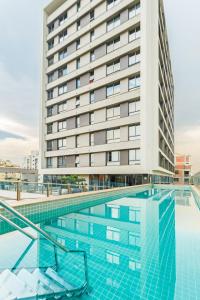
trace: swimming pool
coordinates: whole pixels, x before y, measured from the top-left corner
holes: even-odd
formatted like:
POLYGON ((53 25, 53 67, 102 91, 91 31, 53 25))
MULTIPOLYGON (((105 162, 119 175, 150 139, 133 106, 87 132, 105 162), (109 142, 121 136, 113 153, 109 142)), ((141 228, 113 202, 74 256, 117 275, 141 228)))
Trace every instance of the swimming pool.
MULTIPOLYGON (((85 250, 88 255, 88 263, 91 291, 90 295, 84 295, 82 299, 145 299, 149 300, 154 299, 162 300, 169 299, 200 299, 200 213, 190 188, 175 190, 174 189, 148 189, 142 192, 131 192, 108 198, 105 203, 99 204, 67 214, 63 209, 59 216, 48 218, 41 223, 41 227, 68 248, 85 250)), ((21 253, 27 242, 27 238, 23 237, 17 231, 0 235, 0 264, 1 268, 10 266, 14 256, 17 261, 17 256, 21 253), (17 246, 13 249, 13 243, 17 246)), ((41 240, 30 252, 23 262, 23 266, 37 264, 37 259, 51 261, 52 257, 51 249, 41 240)), ((70 269, 70 281, 80 281, 82 271, 79 262, 70 256, 66 259, 58 252, 61 262, 70 269)), ((68 273, 63 274, 69 277, 68 273)))

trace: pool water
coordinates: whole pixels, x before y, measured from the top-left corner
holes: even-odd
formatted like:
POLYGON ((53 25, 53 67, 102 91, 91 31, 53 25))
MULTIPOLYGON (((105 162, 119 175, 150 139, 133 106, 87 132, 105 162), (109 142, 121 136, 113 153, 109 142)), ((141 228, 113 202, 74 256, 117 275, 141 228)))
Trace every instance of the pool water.
MULTIPOLYGON (((71 249, 79 249, 87 251, 88 259, 89 276, 91 289, 90 295, 84 295, 82 299, 144 299, 149 300, 154 299, 158 300, 173 299, 200 299, 200 213, 190 188, 181 190, 151 189, 142 192, 129 194, 96 206, 80 210, 74 213, 67 214, 42 222, 41 227, 58 240, 62 244, 71 249)), ((21 247, 27 243, 26 238, 22 238, 20 233, 14 232, 0 235, 0 267, 6 267, 14 256, 22 251, 21 247), (12 247, 14 240, 17 245, 15 252, 12 247)), ((82 279, 83 271, 81 267, 81 257, 64 256, 58 253, 61 264, 61 272, 68 269, 68 279, 77 283, 82 279)), ((37 246, 32 249, 25 261, 33 264, 34 257, 50 262, 52 258, 52 251, 44 241, 40 241, 37 246)))

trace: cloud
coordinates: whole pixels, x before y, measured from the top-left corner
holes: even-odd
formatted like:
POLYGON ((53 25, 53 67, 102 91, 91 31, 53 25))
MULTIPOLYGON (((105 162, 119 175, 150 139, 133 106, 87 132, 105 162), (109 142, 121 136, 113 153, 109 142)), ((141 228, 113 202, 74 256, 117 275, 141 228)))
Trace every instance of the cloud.
POLYGON ((193 165, 192 170, 193 168, 193 173, 200 171, 200 125, 197 124, 197 125, 181 127, 176 132, 176 151, 177 153, 186 154, 190 154, 192 157, 192 161, 193 165))

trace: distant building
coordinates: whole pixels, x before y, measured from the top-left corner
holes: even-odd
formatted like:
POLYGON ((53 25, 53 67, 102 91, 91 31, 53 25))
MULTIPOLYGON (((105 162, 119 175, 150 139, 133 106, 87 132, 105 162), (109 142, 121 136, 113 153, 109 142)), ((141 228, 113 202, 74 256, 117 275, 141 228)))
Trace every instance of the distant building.
POLYGON ((31 154, 24 157, 23 168, 25 169, 34 170, 38 170, 39 155, 39 151, 32 151, 31 154))
POLYGON ((183 155, 177 154, 175 159, 176 163, 175 170, 175 175, 174 182, 180 184, 188 184, 190 183, 191 175, 191 170, 192 166, 191 161, 191 156, 189 155, 183 155))
POLYGON ((192 176, 192 183, 195 185, 200 185, 200 172, 198 172, 192 176))

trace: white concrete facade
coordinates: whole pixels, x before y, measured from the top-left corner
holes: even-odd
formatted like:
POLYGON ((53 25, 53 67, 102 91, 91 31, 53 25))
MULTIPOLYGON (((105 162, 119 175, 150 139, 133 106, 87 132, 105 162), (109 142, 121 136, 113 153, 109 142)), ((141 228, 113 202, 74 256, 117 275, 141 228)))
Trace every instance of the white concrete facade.
POLYGON ((93 175, 122 175, 143 174, 163 176, 172 176, 174 172, 174 88, 163 3, 161 0, 120 0, 84 0, 80 1, 72 0, 53 0, 44 10, 44 32, 42 81, 41 126, 40 138, 41 170, 41 175, 58 175, 77 174, 86 176, 93 175))

